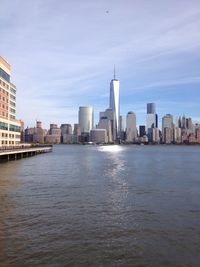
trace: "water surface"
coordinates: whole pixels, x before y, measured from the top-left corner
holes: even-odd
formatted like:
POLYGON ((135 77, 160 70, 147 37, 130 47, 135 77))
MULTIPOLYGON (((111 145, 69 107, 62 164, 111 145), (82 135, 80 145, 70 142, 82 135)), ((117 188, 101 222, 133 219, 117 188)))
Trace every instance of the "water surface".
POLYGON ((141 266, 163 267, 200 266, 200 147, 174 146, 97 146, 59 145, 54 147, 53 153, 44 154, 29 158, 0 164, 0 266, 12 267, 35 266, 61 267, 68 266, 111 266, 115 267, 120 266, 141 266))

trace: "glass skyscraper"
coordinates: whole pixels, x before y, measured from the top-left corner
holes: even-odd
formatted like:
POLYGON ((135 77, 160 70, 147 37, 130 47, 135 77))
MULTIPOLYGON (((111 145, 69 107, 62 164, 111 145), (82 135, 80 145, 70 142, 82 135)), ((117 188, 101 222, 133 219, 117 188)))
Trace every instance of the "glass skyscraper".
POLYGON ((119 87, 119 80, 115 79, 115 71, 114 74, 114 79, 111 80, 110 85, 110 107, 113 111, 114 116, 113 121, 113 140, 115 141, 119 138, 120 132, 119 126, 120 110, 120 104, 119 87))

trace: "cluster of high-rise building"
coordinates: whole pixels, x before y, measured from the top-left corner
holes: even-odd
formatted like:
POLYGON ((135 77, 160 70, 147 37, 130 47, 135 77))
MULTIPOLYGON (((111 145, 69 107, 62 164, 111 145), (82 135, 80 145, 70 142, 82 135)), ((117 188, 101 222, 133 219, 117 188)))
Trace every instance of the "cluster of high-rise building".
POLYGON ((83 143, 87 142, 100 143, 149 143, 158 144, 162 143, 167 144, 196 143, 200 143, 200 124, 193 124, 192 119, 184 116, 180 117, 174 121, 172 114, 166 114, 162 119, 162 129, 158 129, 158 117, 155 103, 147 103, 146 124, 137 126, 136 119, 136 115, 133 111, 129 111, 126 116, 126 127, 123 116, 120 113, 120 82, 116 79, 114 70, 114 77, 110 83, 110 90, 109 105, 105 110, 100 112, 98 123, 94 126, 94 111, 92 107, 88 106, 83 106, 79 107, 78 116, 78 122, 72 127, 70 123, 61 124, 60 128, 57 124, 50 124, 49 130, 43 129, 41 121, 37 121, 35 127, 24 129, 23 122, 16 119, 16 86, 10 82, 10 65, 4 59, 0 57, 0 146, 16 146, 21 143, 38 143, 42 144, 47 143, 83 143))

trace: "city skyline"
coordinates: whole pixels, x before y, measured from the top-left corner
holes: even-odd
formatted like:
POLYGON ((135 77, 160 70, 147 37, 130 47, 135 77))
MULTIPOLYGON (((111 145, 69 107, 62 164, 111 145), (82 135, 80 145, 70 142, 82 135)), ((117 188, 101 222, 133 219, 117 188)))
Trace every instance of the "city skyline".
POLYGON ((48 1, 44 2, 37 0, 32 3, 25 1, 16 1, 11 3, 3 0, 1 4, 1 25, 0 32, 2 41, 0 45, 1 56, 5 58, 12 66, 12 79, 17 86, 17 118, 25 120, 25 125, 30 126, 34 124, 36 119, 41 120, 46 128, 51 123, 74 123, 78 121, 78 106, 93 106, 96 124, 99 112, 106 109, 109 96, 109 84, 113 70, 113 65, 116 64, 116 78, 120 80, 121 114, 125 117, 130 110, 137 114, 137 125, 146 124, 146 103, 156 102, 156 107, 159 118, 159 129, 161 125, 161 118, 167 113, 173 114, 174 118, 184 114, 195 122, 200 122, 200 100, 199 87, 200 81, 199 70, 200 64, 198 51, 200 44, 199 28, 200 24, 200 3, 196 1, 169 1, 162 3, 155 1, 148 3, 144 1, 107 2, 93 3, 89 1, 69 3, 61 1, 58 8, 56 1, 48 1))

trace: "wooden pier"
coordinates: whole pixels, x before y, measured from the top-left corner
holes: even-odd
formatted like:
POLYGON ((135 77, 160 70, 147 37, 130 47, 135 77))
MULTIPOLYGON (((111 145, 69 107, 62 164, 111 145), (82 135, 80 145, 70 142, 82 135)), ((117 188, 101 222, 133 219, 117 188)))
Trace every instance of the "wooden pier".
POLYGON ((8 147, 0 148, 0 162, 12 160, 15 160, 32 156, 39 155, 37 154, 52 152, 53 146, 51 145, 37 145, 39 146, 34 146, 28 147, 24 146, 12 147, 8 147))

